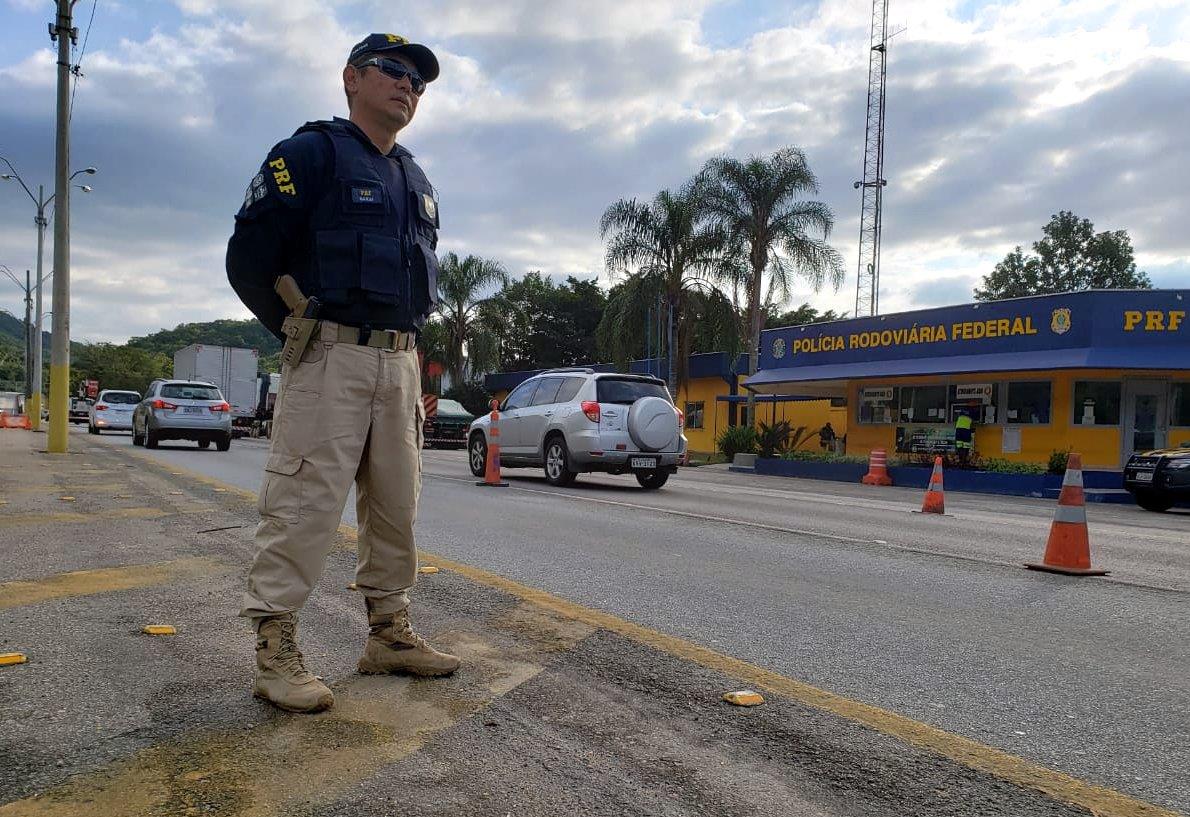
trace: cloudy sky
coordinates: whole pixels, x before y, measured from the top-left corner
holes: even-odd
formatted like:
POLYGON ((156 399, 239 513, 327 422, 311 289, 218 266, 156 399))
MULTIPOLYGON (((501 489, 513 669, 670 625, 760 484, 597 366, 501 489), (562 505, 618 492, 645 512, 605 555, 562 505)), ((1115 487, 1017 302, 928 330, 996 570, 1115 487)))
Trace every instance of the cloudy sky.
MULTIPOLYGON (((355 0, 78 0, 75 22, 84 33, 94 11, 73 109, 73 167, 98 166, 92 194, 73 196, 72 335, 76 339, 117 341, 188 321, 247 315, 226 283, 222 254, 244 189, 269 147, 306 121, 345 113, 339 72, 351 45, 369 31, 392 31, 431 45, 443 67, 400 141, 414 151, 441 193, 442 249, 497 258, 516 274, 537 268, 555 276, 605 276, 596 223, 609 202, 681 185, 712 155, 765 153, 790 144, 804 148, 838 222, 831 239, 845 258, 849 276, 841 291, 799 295, 821 308, 854 309, 859 196, 871 4, 865 0, 644 0, 634 3, 593 0, 436 0, 420 3, 355 0)), ((890 23, 905 30, 890 45, 881 311, 968 301, 973 286, 1014 244, 1030 244, 1053 212, 1069 208, 1104 229, 1128 229, 1140 264, 1158 286, 1190 286, 1190 55, 1190 7, 1182 0, 1012 0, 891 0, 890 23)), ((46 30, 52 0, 0 0, 0 151, 32 186, 53 183, 55 57, 46 30)), ((16 183, 0 181, 0 262, 19 272, 35 264, 34 208, 16 183)), ((20 291, 0 278, 0 307, 22 314, 20 291)))

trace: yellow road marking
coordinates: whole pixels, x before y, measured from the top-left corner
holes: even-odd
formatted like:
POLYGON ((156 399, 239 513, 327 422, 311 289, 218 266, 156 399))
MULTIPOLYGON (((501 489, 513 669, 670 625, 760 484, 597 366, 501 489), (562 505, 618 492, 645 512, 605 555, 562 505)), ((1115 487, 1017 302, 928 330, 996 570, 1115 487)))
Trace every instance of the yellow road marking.
POLYGON ((38 579, 0 583, 0 610, 34 604, 48 600, 155 586, 195 577, 213 575, 228 568, 216 560, 203 557, 193 557, 166 562, 63 573, 38 579))
MULTIPOLYGON (((335 708, 317 715, 273 717, 250 729, 236 730, 153 746, 111 767, 77 777, 39 795, 0 806, 0 817, 124 817, 135 814, 191 814, 216 802, 219 814, 240 817, 266 817, 304 813, 333 801, 342 792, 421 749, 432 737, 487 707, 493 701, 537 676, 544 667, 533 652, 495 646, 467 633, 444 633, 434 640, 462 657, 474 684, 463 688, 446 683, 429 693, 423 681, 400 677, 353 676, 335 684, 335 708)), ((556 647, 570 647, 591 632, 586 627, 555 633, 556 647)), ((549 644, 540 649, 548 655, 549 644)))
MULTIPOLYGON (((812 686, 748 662, 727 656, 686 640, 638 625, 607 613, 581 605, 487 571, 420 550, 424 557, 481 585, 505 592, 537 607, 578 622, 614 632, 646 646, 711 669, 811 707, 852 720, 908 744, 938 754, 968 768, 1000 778, 1014 785, 1038 791, 1056 800, 1086 809, 1099 817, 1183 817, 1177 813, 1118 792, 1039 765, 1009 753, 898 714, 812 686)), ((257 494, 193 471, 187 475, 205 484, 221 487, 255 502, 257 494)), ((357 537, 356 529, 345 524, 338 527, 345 547, 352 547, 357 537)), ((649 508, 665 513, 675 513, 665 508, 649 508)), ((632 505, 603 500, 601 504, 632 505)), ((558 496, 567 495, 521 489, 558 496)), ((684 512, 676 514, 706 518, 684 512)), ((738 520, 723 519, 736 525, 738 520)))
POLYGON ((68 512, 46 513, 24 513, 0 515, 0 527, 6 527, 26 525, 40 525, 54 523, 92 523, 97 519, 151 518, 172 515, 175 511, 143 507, 109 509, 90 513, 68 512))
POLYGON ((1176 813, 1109 789, 1033 763, 1014 755, 881 708, 844 697, 741 660, 726 656, 697 644, 638 625, 601 611, 580 605, 476 567, 433 555, 437 564, 475 582, 509 594, 561 616, 616 633, 644 645, 746 682, 750 685, 851 720, 919 748, 926 749, 972 769, 998 777, 1017 786, 1037 790, 1057 800, 1084 808, 1099 817, 1181 817, 1176 813))

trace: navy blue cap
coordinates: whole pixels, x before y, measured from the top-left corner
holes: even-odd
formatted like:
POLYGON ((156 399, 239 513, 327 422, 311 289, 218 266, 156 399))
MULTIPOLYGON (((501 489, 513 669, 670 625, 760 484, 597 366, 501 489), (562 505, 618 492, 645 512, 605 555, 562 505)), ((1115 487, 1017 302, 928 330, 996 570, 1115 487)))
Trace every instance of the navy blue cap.
POLYGON ((353 64, 367 55, 374 54, 396 53, 409 58, 426 82, 434 81, 439 75, 439 65, 436 57, 430 49, 423 45, 409 42, 407 38, 400 35, 384 33, 372 33, 351 49, 347 62, 353 64))

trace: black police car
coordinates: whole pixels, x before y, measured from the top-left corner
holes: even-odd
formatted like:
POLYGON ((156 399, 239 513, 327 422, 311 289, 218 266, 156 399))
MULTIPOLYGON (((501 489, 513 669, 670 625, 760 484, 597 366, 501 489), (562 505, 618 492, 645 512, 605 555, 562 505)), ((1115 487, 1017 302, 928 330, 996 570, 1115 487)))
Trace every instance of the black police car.
POLYGON ((1126 463, 1124 473, 1124 486, 1134 497, 1138 505, 1149 511, 1162 512, 1180 502, 1190 502, 1190 447, 1180 447, 1133 454, 1126 463))

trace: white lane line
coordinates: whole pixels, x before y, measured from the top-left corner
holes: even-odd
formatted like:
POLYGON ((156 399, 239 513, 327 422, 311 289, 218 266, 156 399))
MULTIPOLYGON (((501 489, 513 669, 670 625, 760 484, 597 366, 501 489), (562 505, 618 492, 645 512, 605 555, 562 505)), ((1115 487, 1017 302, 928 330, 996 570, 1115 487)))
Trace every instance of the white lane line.
MULTIPOLYGON (((586 502, 649 511, 703 521, 712 521, 776 532, 807 536, 850 543, 888 545, 887 541, 876 539, 850 537, 805 529, 792 528, 720 516, 599 498, 554 491, 524 487, 519 485, 510 485, 512 489, 524 492, 568 499, 581 502, 586 502)), ((475 482, 474 478, 464 478, 423 472, 423 476, 429 476, 439 479, 458 482, 475 482)))
MULTIPOLYGON (((1017 569, 1022 565, 1019 561, 999 559, 992 557, 957 553, 893 543, 882 539, 850 537, 807 529, 792 528, 733 518, 599 498, 564 492, 524 487, 512 483, 509 489, 530 493, 562 498, 578 502, 587 502, 654 512, 703 521, 710 521, 768 531, 798 535, 825 540, 865 545, 877 545, 893 551, 955 560, 984 565, 1017 569)), ((1174 586, 1162 585, 1112 576, 1096 577, 1098 581, 1186 595, 1190 590, 1174 586)), ((457 477, 423 471, 423 476, 461 483, 475 483, 475 478, 457 477)), ((995 520, 1003 524, 1003 519, 998 517, 988 517, 989 521, 995 520)))

